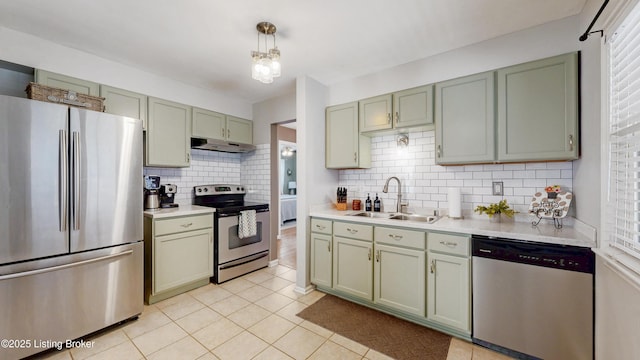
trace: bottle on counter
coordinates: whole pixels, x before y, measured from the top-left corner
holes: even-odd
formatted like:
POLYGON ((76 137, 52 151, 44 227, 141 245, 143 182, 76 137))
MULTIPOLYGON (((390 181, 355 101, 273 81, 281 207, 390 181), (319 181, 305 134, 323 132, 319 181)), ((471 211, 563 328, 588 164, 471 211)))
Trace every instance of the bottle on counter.
POLYGON ((365 201, 365 211, 372 211, 372 202, 368 192, 367 197, 367 199, 365 201))
POLYGON ((381 202, 379 198, 377 192, 375 197, 373 211, 376 212, 380 212, 381 208, 381 202))

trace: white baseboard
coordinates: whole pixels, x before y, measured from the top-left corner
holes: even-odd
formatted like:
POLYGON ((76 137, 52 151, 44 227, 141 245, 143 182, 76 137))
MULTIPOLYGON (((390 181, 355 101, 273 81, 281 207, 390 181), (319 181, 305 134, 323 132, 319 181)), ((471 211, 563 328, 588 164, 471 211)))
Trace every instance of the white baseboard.
POLYGON ((269 267, 273 267, 278 265, 280 260, 276 259, 274 260, 269 261, 268 266, 269 267))

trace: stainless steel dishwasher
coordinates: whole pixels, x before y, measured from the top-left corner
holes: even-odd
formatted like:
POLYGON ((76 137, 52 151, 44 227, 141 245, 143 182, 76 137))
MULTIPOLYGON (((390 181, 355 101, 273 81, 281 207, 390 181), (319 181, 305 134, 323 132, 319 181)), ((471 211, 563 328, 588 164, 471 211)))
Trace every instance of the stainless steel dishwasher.
POLYGON ((569 360, 593 359, 594 265, 594 253, 588 248, 476 236, 472 236, 473 342, 519 359, 569 360))

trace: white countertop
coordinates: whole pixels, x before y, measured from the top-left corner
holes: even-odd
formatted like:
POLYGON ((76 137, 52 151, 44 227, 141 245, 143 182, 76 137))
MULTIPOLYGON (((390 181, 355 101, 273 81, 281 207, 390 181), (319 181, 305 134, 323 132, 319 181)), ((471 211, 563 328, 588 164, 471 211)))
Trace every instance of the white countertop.
POLYGON ((376 218, 356 217, 349 215, 362 211, 340 211, 333 209, 318 209, 310 211, 310 216, 328 219, 372 224, 377 225, 393 226, 427 230, 464 233, 468 234, 492 236, 522 240, 595 248, 596 244, 595 234, 578 231, 578 227, 569 227, 565 225, 562 229, 556 229, 552 223, 543 220, 538 226, 532 226, 530 222, 520 222, 506 221, 499 223, 490 222, 488 218, 452 219, 445 216, 432 224, 427 223, 376 218))
POLYGON ((212 214, 215 212, 215 208, 206 207, 202 206, 187 204, 181 204, 177 207, 173 208, 168 208, 150 209, 144 211, 144 217, 156 219, 161 218, 184 216, 202 214, 212 214))

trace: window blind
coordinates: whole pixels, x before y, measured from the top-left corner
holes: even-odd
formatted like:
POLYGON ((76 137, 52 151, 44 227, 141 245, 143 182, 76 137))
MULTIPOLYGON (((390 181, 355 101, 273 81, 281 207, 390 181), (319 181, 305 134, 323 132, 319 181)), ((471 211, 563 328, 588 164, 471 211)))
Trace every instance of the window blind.
POLYGON ((609 40, 609 173, 608 203, 611 216, 608 222, 608 236, 612 245, 640 259, 640 6, 636 5, 627 16, 609 40))

